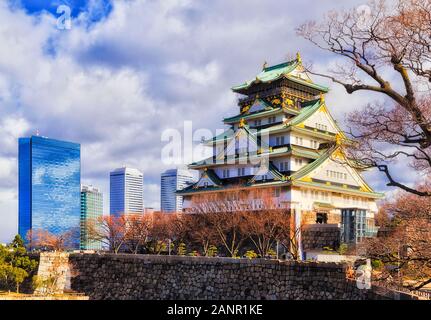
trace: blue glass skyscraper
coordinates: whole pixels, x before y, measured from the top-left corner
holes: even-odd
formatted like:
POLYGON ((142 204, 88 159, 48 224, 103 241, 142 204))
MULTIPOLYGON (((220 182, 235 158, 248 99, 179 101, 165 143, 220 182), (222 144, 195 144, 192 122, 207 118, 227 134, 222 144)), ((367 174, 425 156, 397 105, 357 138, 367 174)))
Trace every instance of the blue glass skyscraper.
POLYGON ((161 174, 161 210, 164 212, 181 212, 183 208, 183 197, 176 195, 176 191, 181 190, 186 187, 187 187, 196 182, 196 180, 191 172, 187 170, 175 169, 170 169, 161 174))
POLYGON ((25 239, 29 230, 44 230, 57 235, 67 232, 76 232, 78 245, 79 241, 80 213, 80 144, 56 140, 38 136, 32 136, 31 138, 19 138, 19 211, 18 232, 25 239))

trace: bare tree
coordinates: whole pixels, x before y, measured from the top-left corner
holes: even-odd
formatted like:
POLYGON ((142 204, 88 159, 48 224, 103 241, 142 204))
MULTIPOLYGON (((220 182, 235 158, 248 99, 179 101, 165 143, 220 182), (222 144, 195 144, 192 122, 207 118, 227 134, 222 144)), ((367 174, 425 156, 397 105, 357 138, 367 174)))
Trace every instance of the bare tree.
POLYGON ((299 225, 295 225, 294 216, 290 211, 290 215, 288 216, 284 213, 285 217, 283 219, 282 226, 283 226, 280 230, 280 232, 276 235, 276 239, 284 248, 291 256, 292 260, 298 260, 301 258, 300 253, 300 237, 303 230, 304 222, 305 221, 301 221, 299 225))
POLYGON ((247 192, 236 187, 233 187, 226 192, 220 193, 210 193, 195 196, 192 201, 193 205, 194 213, 203 215, 210 227, 208 230, 214 232, 220 243, 231 257, 237 257, 240 249, 246 237, 241 231, 241 226, 244 222, 244 218, 251 208, 251 202, 249 201, 247 192))
POLYGON ((220 243, 218 235, 215 231, 210 222, 211 220, 208 216, 209 213, 201 213, 199 214, 189 214, 184 216, 187 222, 185 224, 187 234, 191 242, 197 243, 201 247, 203 256, 208 256, 210 248, 213 245, 217 246, 220 243))
POLYGON ((152 221, 150 229, 150 234, 149 236, 150 240, 148 244, 148 248, 152 253, 159 254, 163 251, 169 250, 169 246, 171 242, 182 237, 185 231, 184 226, 184 221, 181 214, 177 213, 171 213, 157 212, 152 214, 152 221))
POLYGON ((106 245, 116 254, 117 254, 124 244, 126 239, 126 232, 127 220, 124 215, 119 216, 103 216, 96 219, 92 220, 87 223, 87 233, 88 239, 92 241, 96 241, 106 245))
POLYGON ((126 245, 132 253, 137 254, 141 248, 145 245, 149 238, 152 222, 152 214, 127 214, 125 217, 126 221, 125 236, 125 241, 126 245))
POLYGON ((254 245, 258 253, 262 257, 268 257, 270 250, 273 250, 277 241, 283 243, 287 242, 285 240, 290 239, 290 234, 291 218, 290 211, 279 207, 277 202, 274 197, 271 189, 263 189, 252 192, 254 198, 259 200, 259 206, 258 210, 251 210, 244 216, 243 223, 240 225, 242 233, 248 237, 254 245))
MULTIPOLYGON (((401 286, 405 286, 411 289, 420 289, 431 282, 431 198, 427 197, 422 197, 404 192, 396 196, 394 200, 388 202, 383 206, 381 214, 386 214, 386 219, 381 219, 382 222, 381 229, 387 230, 382 235, 377 238, 371 239, 363 243, 369 257, 380 262, 384 265, 376 276, 376 280, 386 284, 401 286)), ((423 186, 417 186, 417 190, 430 190, 429 186, 425 187, 423 186)))
POLYGON ((64 251, 64 250, 76 247, 79 237, 77 230, 70 230, 66 232, 58 234, 55 234, 43 229, 36 229, 32 230, 29 230, 26 237, 30 248, 39 249, 58 251, 64 251))
POLYGON ((355 10, 339 12, 331 11, 321 23, 310 21, 299 27, 296 32, 320 48, 344 59, 345 63, 326 74, 313 72, 312 67, 307 67, 312 73, 329 78, 334 82, 343 86, 349 94, 361 91, 379 93, 388 100, 383 104, 368 105, 364 110, 353 112, 349 117, 349 132, 357 143, 346 144, 345 152, 361 168, 376 168, 386 176, 388 186, 393 186, 420 196, 431 196, 430 191, 412 187, 398 180, 393 174, 391 167, 396 160, 403 160, 408 163, 421 174, 429 175, 431 167, 431 114, 429 82, 431 82, 431 2, 427 0, 400 0, 395 3, 382 0, 369 2, 369 15, 362 16, 355 10))

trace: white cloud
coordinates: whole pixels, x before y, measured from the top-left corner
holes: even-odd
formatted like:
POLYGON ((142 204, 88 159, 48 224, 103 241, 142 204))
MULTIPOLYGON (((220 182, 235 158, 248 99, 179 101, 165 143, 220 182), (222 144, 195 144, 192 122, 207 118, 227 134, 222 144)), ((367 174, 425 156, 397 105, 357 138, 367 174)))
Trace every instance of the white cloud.
POLYGON ((219 76, 219 68, 216 62, 211 62, 201 68, 192 67, 188 63, 183 61, 183 62, 169 64, 166 68, 166 72, 171 75, 190 81, 193 85, 209 85, 213 83, 218 80, 219 76))

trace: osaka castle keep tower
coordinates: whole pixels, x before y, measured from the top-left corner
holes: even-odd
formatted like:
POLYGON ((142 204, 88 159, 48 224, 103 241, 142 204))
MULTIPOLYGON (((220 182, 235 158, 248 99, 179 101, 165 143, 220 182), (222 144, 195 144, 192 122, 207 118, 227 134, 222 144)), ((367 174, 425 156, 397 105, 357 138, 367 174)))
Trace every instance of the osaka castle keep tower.
POLYGON ((240 94, 238 114, 223 120, 228 130, 203 143, 207 146, 213 148, 213 156, 189 165, 190 169, 199 170, 200 178, 196 183, 178 192, 184 199, 183 207, 185 211, 193 212, 194 196, 209 193, 220 192, 229 195, 229 188, 236 187, 245 190, 252 188, 271 188, 279 206, 291 211, 295 218, 296 223, 316 225, 321 228, 330 225, 338 228, 341 242, 356 243, 364 237, 375 236, 377 229, 374 224, 374 216, 377 211, 376 200, 384 196, 374 191, 345 157, 341 147, 348 140, 331 115, 325 102, 325 96, 329 89, 312 81, 302 65, 299 53, 295 60, 272 66, 264 65, 262 71, 251 80, 232 88, 233 92, 240 94))

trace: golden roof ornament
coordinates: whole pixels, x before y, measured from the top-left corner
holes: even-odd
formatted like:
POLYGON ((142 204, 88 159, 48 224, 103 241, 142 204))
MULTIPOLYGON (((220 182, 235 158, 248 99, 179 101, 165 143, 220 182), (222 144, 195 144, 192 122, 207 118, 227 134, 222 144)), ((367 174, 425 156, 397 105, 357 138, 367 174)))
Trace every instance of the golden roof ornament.
POLYGON ((239 122, 239 128, 243 128, 246 124, 245 120, 243 119, 245 118, 241 118, 239 122))
POLYGON ((323 93, 320 93, 320 99, 321 103, 325 103, 325 97, 323 93))
POLYGON ((265 70, 268 66, 268 65, 267 61, 264 61, 262 68, 262 70, 265 70))
POLYGON ((302 59, 300 53, 301 52, 297 52, 296 59, 298 63, 302 64, 302 59))
POLYGON ((337 146, 340 146, 342 143, 342 137, 340 133, 337 133, 335 137, 335 141, 337 146))

